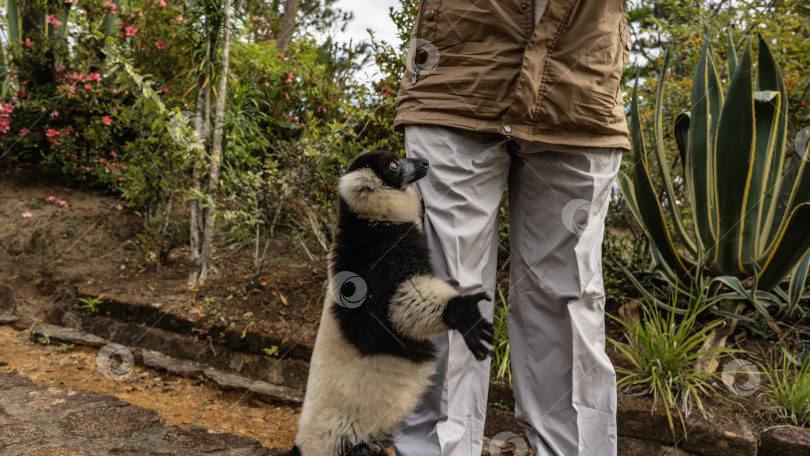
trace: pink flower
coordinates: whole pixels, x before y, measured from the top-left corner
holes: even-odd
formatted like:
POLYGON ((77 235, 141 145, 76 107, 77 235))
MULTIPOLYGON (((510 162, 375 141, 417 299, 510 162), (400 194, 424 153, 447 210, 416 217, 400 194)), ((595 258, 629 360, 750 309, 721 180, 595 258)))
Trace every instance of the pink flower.
POLYGON ((46 22, 56 28, 60 27, 63 23, 57 19, 54 15, 47 15, 46 22))
POLYGON ((131 37, 135 36, 136 33, 137 35, 138 29, 136 28, 131 26, 127 26, 123 29, 125 30, 124 36, 128 38, 131 37))
POLYGON ((118 157, 115 151, 111 151, 109 155, 114 158, 117 158, 118 157))
POLYGON ((105 164, 107 160, 104 158, 100 158, 99 161, 101 164, 105 164))
POLYGON ((294 75, 291 71, 288 75, 287 81, 285 82, 289 83, 293 81, 294 75))
POLYGON ((109 1, 105 1, 103 5, 103 8, 107 9, 111 12, 114 12, 117 8, 116 4, 109 1))
POLYGON ((289 114, 285 114, 285 120, 290 121, 292 120, 292 118, 289 114))
POLYGON ((22 215, 22 217, 27 218, 28 218, 32 217, 32 213, 28 210, 26 210, 22 215))
POLYGON ((162 89, 163 93, 168 93, 169 91, 170 90, 166 87, 165 87, 162 89))
POLYGON ((290 100, 290 97, 288 93, 286 91, 284 95, 287 100, 290 100))
POLYGON ((102 78, 100 74, 95 72, 87 75, 87 79, 85 80, 90 81, 101 82, 102 78))
POLYGON ((25 47, 29 48, 30 50, 33 46, 33 43, 31 39, 30 38, 26 38, 25 41, 25 47))
POLYGON ((177 22, 181 23, 185 23, 186 21, 182 14, 176 18, 177 22))
POLYGON ((119 183, 121 181, 123 181, 125 180, 124 176, 120 176, 118 179, 119 183))
POLYGON ((55 119, 59 116, 59 112, 56 110, 55 110, 51 112, 49 116, 51 119, 55 119))
POLYGON ((809 103, 806 99, 802 99, 800 103, 801 103, 802 106, 806 108, 810 108, 810 101, 809 103))
POLYGON ((105 115, 105 116, 102 117, 102 122, 106 125, 111 125, 112 121, 110 117, 105 115))
POLYGON ((28 128, 24 127, 22 127, 18 135, 21 136, 25 136, 29 134, 30 132, 28 128))
POLYGON ((140 50, 143 51, 145 51, 147 47, 146 44, 142 43, 140 46, 140 50))
POLYGON ((49 196, 47 199, 48 202, 50 203, 54 203, 56 200, 57 199, 53 196, 49 196))
POLYGON ((167 5, 168 4, 164 1, 166 0, 160 0, 159 6, 162 7, 166 7, 167 5))
POLYGON ((385 86, 380 89, 380 93, 383 95, 387 95, 391 93, 392 91, 389 87, 385 86))
POLYGON ((67 202, 65 200, 59 199, 56 202, 56 204, 62 207, 66 206, 67 204, 67 202))
POLYGON ((60 131, 50 128, 46 133, 46 137, 51 138, 58 136, 60 133, 60 131))
POLYGON ((155 46, 159 49, 164 50, 162 49, 166 49, 167 45, 166 44, 163 40, 159 40, 155 42, 155 46))
POLYGON ((84 86, 85 89, 87 90, 91 90, 92 88, 92 87, 89 83, 85 83, 84 86))
POLYGON ((71 4, 76 3, 77 0, 64 0, 64 3, 67 4, 71 4))

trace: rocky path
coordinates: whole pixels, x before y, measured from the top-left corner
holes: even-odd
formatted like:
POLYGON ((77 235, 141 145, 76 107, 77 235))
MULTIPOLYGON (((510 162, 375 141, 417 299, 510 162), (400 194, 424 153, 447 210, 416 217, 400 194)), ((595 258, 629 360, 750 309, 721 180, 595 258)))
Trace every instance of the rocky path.
POLYGON ((89 456, 114 455, 129 456, 176 455, 180 456, 204 454, 208 455, 259 456, 278 454, 276 450, 264 448, 258 440, 226 433, 213 433, 201 428, 184 429, 164 424, 156 411, 130 404, 112 396, 66 386, 56 387, 42 387, 25 377, 0 372, 0 453, 4 456, 89 456))
POLYGON ((37 455, 58 456, 89 455, 218 455, 254 455, 275 454, 267 448, 291 446, 299 408, 285 404, 269 404, 238 391, 222 390, 209 382, 169 375, 136 365, 127 379, 116 381, 103 376, 95 367, 96 349, 79 346, 71 347, 52 341, 48 344, 31 340, 27 332, 0 325, 0 456, 37 455))

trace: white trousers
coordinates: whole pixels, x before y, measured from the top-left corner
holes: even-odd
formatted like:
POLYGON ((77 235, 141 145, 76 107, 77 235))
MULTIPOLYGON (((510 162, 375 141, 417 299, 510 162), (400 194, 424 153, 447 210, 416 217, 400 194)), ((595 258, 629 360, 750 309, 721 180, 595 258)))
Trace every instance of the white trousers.
MULTIPOLYGON (((424 225, 437 274, 465 293, 485 290, 495 297, 499 206, 504 188, 508 183, 510 223, 510 275, 508 319, 516 418, 525 429, 536 454, 562 456, 615 456, 617 449, 615 372, 605 352, 604 309, 601 251, 605 217, 613 184, 621 162, 621 149, 591 149, 516 140, 502 136, 434 126, 406 126, 407 156, 429 159, 429 174, 416 185, 426 205, 424 225)), ((469 352, 460 333, 453 331, 435 340, 440 358, 433 384, 416 411, 409 416, 394 437, 397 456, 481 456, 491 361, 478 362, 469 352)), ((492 319, 493 303, 482 303, 482 314, 492 319)))

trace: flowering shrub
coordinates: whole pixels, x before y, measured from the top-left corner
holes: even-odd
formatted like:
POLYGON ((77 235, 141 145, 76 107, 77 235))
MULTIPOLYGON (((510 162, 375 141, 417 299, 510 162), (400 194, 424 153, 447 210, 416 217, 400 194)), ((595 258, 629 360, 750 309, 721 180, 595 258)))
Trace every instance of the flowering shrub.
MULTIPOLYGON (((9 89, 0 114, 0 143, 6 156, 19 161, 38 163, 45 169, 67 180, 119 190, 127 171, 126 145, 140 141, 151 133, 149 122, 156 116, 135 106, 136 97, 127 90, 121 90, 108 74, 107 54, 114 49, 132 55, 137 64, 148 62, 160 70, 161 93, 170 93, 166 82, 188 65, 189 60, 166 54, 172 35, 177 33, 176 19, 182 16, 181 9, 168 5, 165 0, 144 2, 139 8, 129 10, 111 1, 97 0, 66 0, 63 5, 51 6, 37 2, 26 3, 22 8, 21 17, 41 15, 49 26, 44 31, 38 27, 22 28, 19 42, 12 42, 9 48, 12 59, 11 71, 6 83, 9 89), (143 11, 149 11, 149 21, 144 16, 143 11)), ((187 40, 177 38, 177 46, 180 51, 187 40)))

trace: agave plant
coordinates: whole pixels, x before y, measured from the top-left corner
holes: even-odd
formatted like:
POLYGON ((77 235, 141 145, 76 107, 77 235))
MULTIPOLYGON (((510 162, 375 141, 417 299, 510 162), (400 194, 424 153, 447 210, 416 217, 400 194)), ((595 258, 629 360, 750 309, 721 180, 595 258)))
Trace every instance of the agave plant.
POLYGON ((704 40, 693 84, 690 111, 676 116, 673 130, 679 153, 684 165, 685 195, 678 199, 663 140, 662 109, 664 78, 669 60, 667 52, 658 87, 654 112, 654 145, 650 148, 659 165, 659 179, 664 190, 659 192, 653 184, 649 153, 644 141, 638 107, 637 84, 633 91, 631 110, 631 131, 635 164, 628 174, 620 173, 619 184, 631 210, 651 242, 654 263, 669 283, 686 292, 708 290, 712 300, 727 299, 748 300, 768 322, 806 312, 798 305, 803 296, 810 254, 810 164, 806 160, 791 158, 786 146, 787 99, 780 70, 765 40, 760 36, 756 76, 752 69, 751 42, 747 42, 742 57, 738 60, 729 34, 729 72, 731 80, 724 96, 708 38, 704 40), (793 277, 787 291, 779 286, 792 272, 793 277), (683 208, 679 201, 688 201, 688 207, 683 208))

